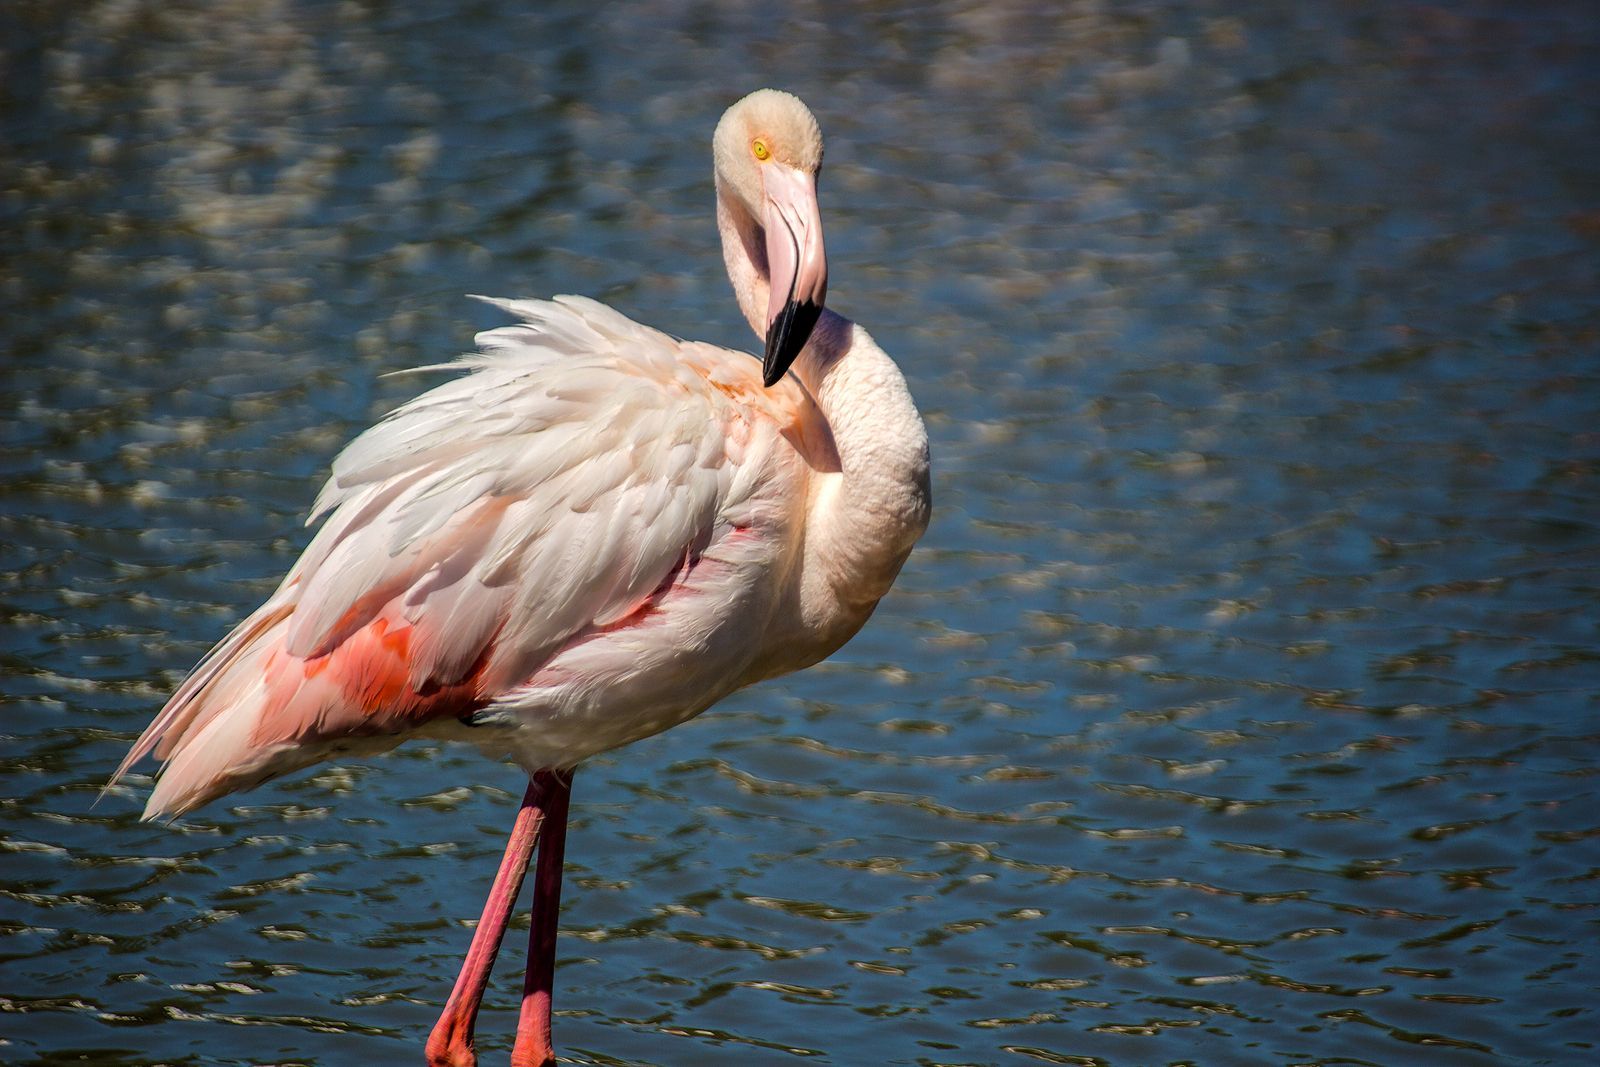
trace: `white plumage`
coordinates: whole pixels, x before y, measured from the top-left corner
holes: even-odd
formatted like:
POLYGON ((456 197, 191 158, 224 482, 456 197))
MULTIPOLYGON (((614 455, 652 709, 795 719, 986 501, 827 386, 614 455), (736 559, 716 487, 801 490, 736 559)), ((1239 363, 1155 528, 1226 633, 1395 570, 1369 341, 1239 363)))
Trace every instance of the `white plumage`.
MULTIPOLYGON (((567 788, 569 770, 585 758, 684 721, 736 688, 821 660, 863 625, 929 520, 927 437, 900 372, 864 331, 822 307, 828 283, 814 183, 822 152, 814 118, 795 97, 762 90, 729 109, 715 135, 719 229, 740 309, 767 344, 765 361, 706 344, 676 340, 584 297, 491 302, 519 321, 478 335, 479 353, 447 367, 460 373, 391 413, 344 448, 311 512, 325 523, 275 593, 205 658, 135 744, 117 775, 151 751, 167 762, 144 814, 181 814, 213 798, 341 751, 380 749, 417 734, 462 738, 517 760, 534 778, 479 937, 497 941, 533 847, 524 819, 567 788)), ((470 1023, 488 968, 477 942, 430 1048, 431 1063, 472 1063, 470 1023)), ((549 907, 535 929, 553 930, 549 907)), ((559 892, 559 843, 551 889, 559 892)))

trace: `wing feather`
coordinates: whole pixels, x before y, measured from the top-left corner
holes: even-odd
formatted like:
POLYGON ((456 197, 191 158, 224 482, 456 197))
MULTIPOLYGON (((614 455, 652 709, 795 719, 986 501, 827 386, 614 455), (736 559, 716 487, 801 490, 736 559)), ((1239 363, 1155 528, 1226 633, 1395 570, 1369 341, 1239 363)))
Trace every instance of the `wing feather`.
POLYGON ((301 657, 325 653, 397 599, 412 626, 411 681, 417 686, 454 684, 480 664, 485 688, 516 686, 577 632, 614 625, 635 611, 689 557, 706 547, 727 506, 760 487, 762 459, 745 429, 729 429, 743 417, 734 398, 680 363, 682 343, 584 298, 560 297, 553 301, 488 301, 523 321, 478 334, 480 353, 461 361, 468 373, 408 402, 352 442, 336 460, 317 507, 333 513, 290 580, 300 591, 288 632, 288 651, 301 657))
POLYGON ((782 445, 807 423, 809 396, 791 381, 770 392, 761 387, 758 363, 709 346, 676 341, 587 298, 559 297, 552 301, 488 301, 521 321, 479 334, 479 351, 452 366, 464 372, 404 404, 346 446, 311 511, 325 522, 272 597, 206 656, 138 740, 117 775, 151 752, 168 762, 145 813, 180 813, 221 794, 310 762, 351 739, 394 738, 430 718, 488 704, 525 684, 555 655, 629 619, 700 557, 711 559, 740 528, 768 525, 765 541, 747 533, 742 542, 775 553, 792 542, 781 509, 804 489, 779 482, 796 467, 782 445))

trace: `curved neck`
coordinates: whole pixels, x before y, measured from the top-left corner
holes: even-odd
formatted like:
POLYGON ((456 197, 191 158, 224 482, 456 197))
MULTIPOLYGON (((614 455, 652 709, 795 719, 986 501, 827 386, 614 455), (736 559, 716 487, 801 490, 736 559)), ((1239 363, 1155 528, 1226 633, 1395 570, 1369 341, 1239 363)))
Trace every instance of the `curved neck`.
MULTIPOLYGON (((770 286, 764 229, 719 177, 716 181, 718 226, 726 270, 741 312, 760 342, 765 343, 770 286)), ((832 367, 851 347, 851 322, 824 308, 810 340, 792 367, 792 371, 827 413, 828 407, 822 400, 823 383, 832 367)))
POLYGON ((763 229, 718 176, 716 183, 717 199, 717 218, 726 269, 741 311, 758 338, 764 342, 766 318, 770 287, 763 229))
MULTIPOLYGON (((819 490, 825 501, 811 511, 806 535, 807 585, 826 586, 830 593, 807 596, 808 604, 854 604, 866 612, 888 588, 911 546, 927 525, 930 505, 927 433, 900 370, 863 329, 825 308, 808 342, 790 369, 813 398, 828 424, 841 464, 837 482, 819 490)), ((717 216, 726 267, 739 307, 759 339, 764 337, 770 284, 763 229, 719 179, 717 216)))

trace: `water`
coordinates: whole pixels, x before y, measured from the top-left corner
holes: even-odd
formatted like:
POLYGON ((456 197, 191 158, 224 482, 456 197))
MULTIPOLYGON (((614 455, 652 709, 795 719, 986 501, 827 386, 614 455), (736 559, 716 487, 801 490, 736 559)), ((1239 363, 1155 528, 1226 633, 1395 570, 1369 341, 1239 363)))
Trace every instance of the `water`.
MULTIPOLYGON (((693 723, 589 765, 577 778, 557 984, 557 1046, 574 1063, 1587 1064, 1597 1039, 1600 471, 1600 28, 1590 5, 1165 3, 768 5, 404 5, 292 2, 12 3, 0 17, 0 360, 0 604, 0 1061, 33 1065, 414 1063, 456 969, 523 784, 468 750, 413 744, 386 758, 324 766, 155 827, 136 822, 144 778, 93 805, 108 772, 189 666, 272 587, 308 537, 299 523, 334 452, 417 385, 382 373, 451 356, 495 317, 460 294, 589 293, 672 332, 748 347, 715 251, 707 140, 722 107, 759 83, 791 87, 814 105, 830 143, 823 187, 835 306, 865 323, 906 368, 935 438, 935 525, 867 630, 823 667, 736 696, 693 723)), ((505 1062, 520 979, 516 931, 478 1028, 486 1063, 505 1062)))

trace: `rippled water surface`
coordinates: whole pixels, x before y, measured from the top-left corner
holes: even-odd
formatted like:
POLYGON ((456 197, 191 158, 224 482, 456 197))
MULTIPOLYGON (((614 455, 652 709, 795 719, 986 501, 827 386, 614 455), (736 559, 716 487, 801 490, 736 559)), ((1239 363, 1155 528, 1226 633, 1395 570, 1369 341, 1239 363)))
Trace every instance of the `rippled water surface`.
MULTIPOLYGON (((870 626, 826 665, 737 695, 690 724, 591 764, 578 774, 557 982, 557 1045, 573 1063, 1589 1064, 1600 1030, 1600 25, 1592 4, 1393 3, 490 4, 9 1, 0 17, 0 543, 0 1061, 25 1065, 420 1063, 420 1045, 449 988, 523 784, 517 771, 435 744, 320 768, 211 805, 167 828, 137 822, 147 776, 93 802, 126 747, 205 648, 268 593, 306 540, 303 514, 339 446, 418 385, 383 372, 451 357, 496 317, 460 295, 588 293, 674 333, 748 347, 715 248, 707 139, 721 108, 760 83, 791 87, 814 105, 830 142, 823 188, 834 306, 865 323, 906 368, 935 440, 936 521, 870 626)), ((505 1062, 521 978, 516 932, 478 1028, 486 1064, 505 1062)))

